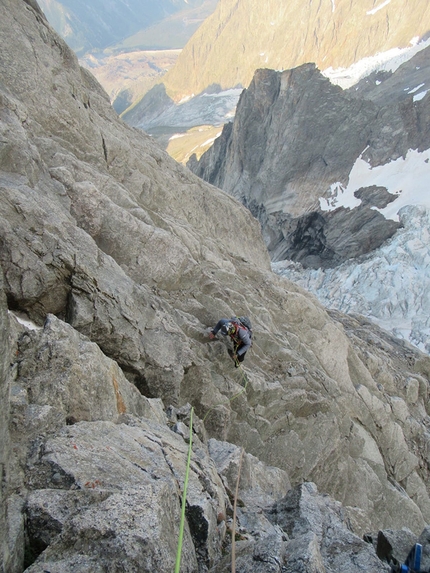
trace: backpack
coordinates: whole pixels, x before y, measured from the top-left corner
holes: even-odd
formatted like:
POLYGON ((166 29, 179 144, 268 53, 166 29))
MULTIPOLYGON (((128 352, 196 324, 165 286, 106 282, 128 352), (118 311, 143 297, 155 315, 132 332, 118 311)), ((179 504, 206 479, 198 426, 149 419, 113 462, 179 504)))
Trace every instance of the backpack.
POLYGON ((245 316, 240 316, 242 317, 234 317, 233 320, 241 326, 246 328, 248 331, 251 338, 253 334, 252 329, 252 325, 250 320, 249 317, 245 316))

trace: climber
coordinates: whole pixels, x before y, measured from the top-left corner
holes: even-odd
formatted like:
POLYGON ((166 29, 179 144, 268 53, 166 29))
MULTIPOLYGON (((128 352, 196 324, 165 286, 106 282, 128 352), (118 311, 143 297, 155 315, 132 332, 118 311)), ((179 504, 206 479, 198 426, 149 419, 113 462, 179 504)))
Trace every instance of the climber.
POLYGON ((252 332, 249 320, 242 316, 241 319, 245 319, 246 325, 237 316, 229 319, 221 318, 209 334, 209 339, 214 339, 219 331, 225 336, 229 335, 233 343, 233 350, 229 349, 228 351, 234 362, 237 369, 240 365, 240 363, 244 361, 245 355, 251 346, 252 342, 252 332))

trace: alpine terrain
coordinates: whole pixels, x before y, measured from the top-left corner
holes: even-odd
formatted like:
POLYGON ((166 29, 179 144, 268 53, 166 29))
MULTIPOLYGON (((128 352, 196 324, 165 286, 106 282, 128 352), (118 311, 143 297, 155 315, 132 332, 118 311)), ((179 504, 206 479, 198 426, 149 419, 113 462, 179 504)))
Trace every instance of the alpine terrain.
POLYGON ((380 324, 424 349, 429 351, 428 252, 427 243, 429 194, 430 98, 427 91, 430 84, 430 48, 423 42, 419 51, 403 64, 396 58, 390 63, 395 71, 374 72, 346 90, 334 84, 311 64, 283 72, 259 70, 241 98, 234 123, 226 125, 221 136, 199 162, 193 157, 188 164, 193 171, 240 199, 260 219, 268 248, 277 270, 320 295, 325 305, 347 311, 354 311, 376 319, 380 324))
POLYGON ((215 10, 218 0, 116 0, 108 3, 96 0, 40 0, 40 5, 49 22, 80 58, 81 65, 91 70, 106 90, 116 111, 121 113, 144 95, 175 62, 183 46, 207 17, 215 10))
MULTIPOLYGON (((314 63, 321 71, 344 69, 363 59, 394 50, 406 50, 421 40, 425 40, 430 29, 430 5, 424 0, 362 0, 358 3, 347 0, 325 0, 318 2, 294 0, 281 3, 277 0, 219 0, 215 10, 194 33, 181 52, 175 64, 154 88, 129 110, 124 113, 124 119, 131 124, 157 134, 156 128, 168 127, 174 109, 183 123, 175 122, 175 126, 190 127, 207 123, 207 119, 199 113, 201 97, 217 92, 219 101, 227 90, 249 87, 256 69, 286 70, 308 63, 314 63), (197 104, 192 121, 182 116, 184 101, 190 109, 193 100, 197 104), (153 96, 163 93, 163 98, 153 96)), ((237 99, 226 106, 223 124, 234 112, 237 99)), ((219 119, 215 117, 211 125, 218 125, 219 119)))
MULTIPOLYGON (((304 572, 380 573, 402 564, 418 542, 423 548, 422 569, 429 569, 430 356, 359 316, 326 309, 311 293, 273 272, 260 224, 240 201, 202 179, 171 158, 147 134, 124 123, 111 107, 108 95, 49 24, 35 0, 2 0, 0 7, 0 331, 0 570, 9 573, 193 572, 304 572), (248 316, 253 326, 252 346, 238 369, 229 356, 230 338, 208 335, 221 317, 248 316)), ((276 81, 297 81, 293 96, 313 77, 319 89, 332 90, 313 65, 291 72, 258 72, 253 86, 269 96, 276 81)), ((407 138, 425 145, 425 96, 411 107, 410 99, 393 101, 391 112, 411 123, 407 138)), ((393 153, 376 135, 363 161, 369 162, 393 153)), ((371 194, 374 203, 388 202, 381 183, 371 194)), ((349 155, 345 154, 336 175, 348 174, 349 155)), ((333 101, 342 110, 341 88, 334 88, 333 101)), ((369 109, 376 111, 377 99, 369 99, 369 109)), ((350 98, 359 107, 364 95, 350 98)), ((398 160, 403 148, 399 130, 398 160)))

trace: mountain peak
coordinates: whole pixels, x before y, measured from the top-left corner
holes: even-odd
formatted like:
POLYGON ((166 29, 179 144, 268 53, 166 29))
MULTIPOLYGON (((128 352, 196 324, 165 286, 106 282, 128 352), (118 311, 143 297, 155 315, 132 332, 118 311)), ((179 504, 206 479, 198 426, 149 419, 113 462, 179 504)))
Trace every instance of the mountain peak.
POLYGON ((184 48, 176 64, 163 79, 168 94, 177 101, 185 95, 197 94, 213 83, 217 83, 224 89, 239 85, 248 86, 256 69, 264 67, 280 70, 293 68, 305 62, 315 62, 319 69, 347 67, 363 58, 395 48, 406 48, 415 37, 422 38, 430 28, 430 8, 421 0, 380 2, 376 3, 372 0, 352 4, 347 0, 336 0, 317 3, 289 2, 281 6, 273 0, 220 0, 215 11, 196 32, 184 48))

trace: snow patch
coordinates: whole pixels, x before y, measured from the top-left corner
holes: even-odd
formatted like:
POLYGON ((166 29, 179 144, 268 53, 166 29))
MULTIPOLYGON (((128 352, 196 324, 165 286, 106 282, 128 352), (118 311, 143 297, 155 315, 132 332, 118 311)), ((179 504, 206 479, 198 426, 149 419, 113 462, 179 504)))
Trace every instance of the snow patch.
POLYGON ((429 46, 430 46, 430 39, 423 42, 418 42, 416 36, 410 41, 411 47, 401 49, 399 48, 394 48, 385 52, 378 53, 374 56, 365 58, 355 63, 348 68, 335 68, 329 67, 321 73, 330 80, 334 84, 338 85, 344 89, 349 88, 357 83, 359 80, 375 71, 388 71, 393 72, 405 62, 412 58, 415 54, 429 46))
POLYGON ((19 323, 24 326, 27 330, 37 331, 42 329, 42 327, 37 326, 35 323, 28 319, 24 319, 23 317, 12 311, 8 311, 8 313, 14 317, 17 321, 19 323))
POLYGON ((389 4, 390 4, 391 0, 386 0, 385 2, 371 10, 366 12, 367 15, 372 15, 376 13, 383 8, 389 4))
MULTIPOLYGON (((340 182, 337 182, 332 184, 326 198, 319 198, 320 207, 322 211, 332 211, 340 207, 352 209, 359 206, 361 204, 361 200, 356 198, 353 193, 349 189, 344 187, 340 182)), ((362 164, 366 164, 363 160, 362 164)))
POLYGON ((430 209, 430 149, 423 152, 415 150, 409 150, 405 158, 401 157, 384 165, 373 167, 360 156, 356 161, 349 175, 349 180, 346 188, 339 182, 332 184, 325 197, 319 199, 321 211, 331 211, 340 207, 351 209, 359 205, 361 201, 355 197, 354 193, 360 188, 374 186, 386 188, 389 193, 398 197, 383 209, 373 208, 381 213, 386 219, 399 220, 399 212, 405 205, 421 205, 430 209))
POLYGON ((424 83, 421 84, 415 88, 414 88, 407 93, 411 94, 414 93, 424 86, 426 84, 424 83))
POLYGON ((184 137, 186 136, 186 133, 176 133, 178 134, 173 134, 169 139, 169 141, 184 137))
POLYGON ((219 136, 220 134, 217 135, 207 140, 200 145, 200 147, 204 147, 204 146, 212 144, 219 136))
POLYGON ((413 97, 413 101, 419 101, 425 97, 428 91, 429 90, 425 90, 427 91, 421 92, 413 97))
POLYGON ((194 94, 190 94, 192 95, 184 96, 178 103, 178 105, 181 105, 185 103, 191 99, 195 97, 194 94))

